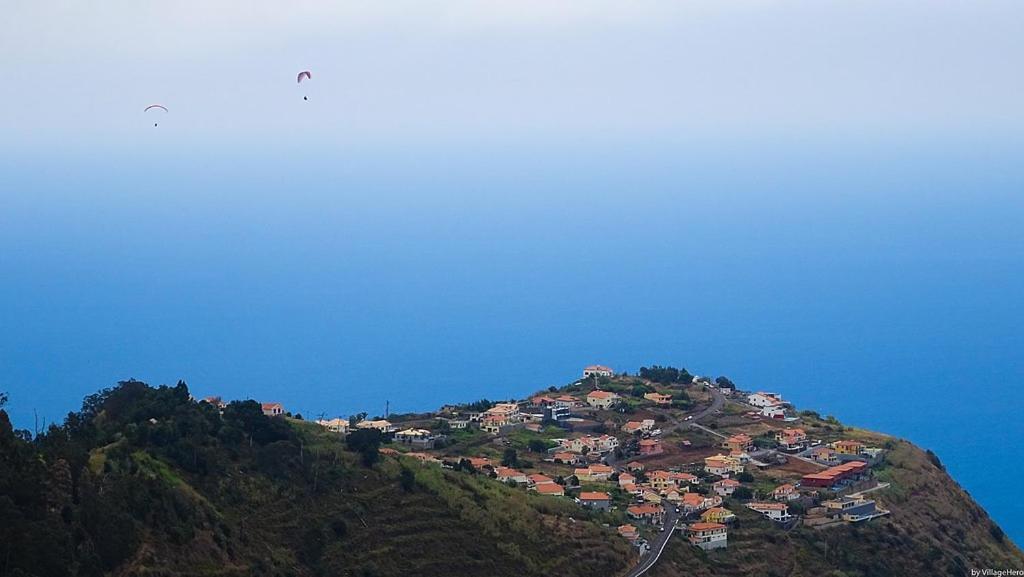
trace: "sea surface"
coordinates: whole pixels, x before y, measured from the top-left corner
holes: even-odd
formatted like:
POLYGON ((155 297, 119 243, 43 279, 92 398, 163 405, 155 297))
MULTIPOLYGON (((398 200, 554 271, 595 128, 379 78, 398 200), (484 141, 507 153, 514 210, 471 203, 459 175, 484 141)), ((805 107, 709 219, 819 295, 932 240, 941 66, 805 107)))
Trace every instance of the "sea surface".
POLYGON ((778 392, 799 406, 835 415, 847 423, 891 433, 934 450, 951 472, 1018 543, 1024 543, 1024 517, 1014 485, 1024 474, 1015 450, 1024 438, 1024 407, 1018 404, 1024 373, 1024 154, 1018 138, 783 138, 742 141, 427 143, 334 150, 309 143, 279 143, 269 149, 223 149, 156 142, 12 153, 0 160, 0 381, 16 425, 30 430, 78 408, 83 396, 131 376, 155 384, 186 380, 195 395, 274 400, 308 417, 422 410, 448 402, 515 397, 575 379, 584 365, 597 362, 630 372, 650 363, 684 366, 696 374, 727 375, 743 388, 778 392))

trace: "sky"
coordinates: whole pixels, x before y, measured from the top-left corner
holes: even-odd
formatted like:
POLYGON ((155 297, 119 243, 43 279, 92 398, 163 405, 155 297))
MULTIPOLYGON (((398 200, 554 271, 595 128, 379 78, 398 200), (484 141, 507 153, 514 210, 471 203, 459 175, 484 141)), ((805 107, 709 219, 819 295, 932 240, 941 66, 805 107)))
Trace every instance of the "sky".
POLYGON ((1024 436, 1014 403, 1023 378, 1024 212, 1024 4, 1014 1, 516 1, 268 2, 4 0, 0 31, 0 330, 0 390, 11 393, 10 413, 19 427, 59 419, 86 395, 130 376, 160 384, 186 379, 196 394, 276 400, 306 414, 427 410, 449 401, 518 396, 575 378, 581 366, 597 362, 627 371, 652 363, 684 365, 695 373, 727 374, 743 387, 775 389, 799 404, 930 447, 1019 544, 1024 527, 1004 480, 1022 475, 1020 463, 998 457, 1005 440, 1024 436), (314 78, 297 86, 296 73, 309 69, 314 78), (156 102, 170 112, 142 112, 156 102))
POLYGON ((9 146, 117 146, 138 133, 144 106, 158 101, 172 109, 160 137, 215 146, 244 146, 251 138, 284 139, 357 148, 406 142, 466 142, 518 140, 636 140, 683 135, 717 138, 755 133, 862 136, 1020 131, 1024 81, 1018 71, 1024 41, 1019 33, 1019 1, 779 1, 775 0, 590 2, 528 0, 513 2, 428 1, 356 2, 201 2, 7 0, 0 28, 0 66, 6 80, 0 87, 0 120, 9 146), (308 68, 315 74, 306 91, 295 86, 296 72, 308 68), (299 91, 311 98, 307 107, 295 106, 299 91))

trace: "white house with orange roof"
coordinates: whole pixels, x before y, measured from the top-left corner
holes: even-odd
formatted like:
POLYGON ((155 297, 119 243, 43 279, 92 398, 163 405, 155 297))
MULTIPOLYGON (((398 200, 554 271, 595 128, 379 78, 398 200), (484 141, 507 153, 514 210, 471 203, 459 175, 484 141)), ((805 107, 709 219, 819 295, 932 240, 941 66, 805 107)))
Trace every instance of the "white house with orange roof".
POLYGON ((627 509, 627 514, 630 518, 651 523, 660 523, 664 517, 664 509, 659 505, 648 503, 630 506, 627 509))
POLYGON ((731 478, 727 478, 713 483, 713 489, 715 493, 723 497, 732 495, 735 490, 740 486, 739 482, 731 478))
POLYGON ((639 533, 638 529, 634 525, 628 524, 623 524, 625 525, 620 525, 617 529, 618 534, 624 538, 632 542, 639 538, 639 533))
POLYGON ((264 415, 272 417, 281 416, 285 414, 285 411, 282 404, 278 402, 265 402, 261 404, 261 408, 264 415))
POLYGON ((802 449, 806 446, 808 439, 805 431, 801 428, 785 428, 775 433, 775 440, 779 443, 779 447, 784 450, 797 450, 802 449))
POLYGON ((513 468, 500 466, 494 469, 497 479, 502 482, 506 482, 511 481, 517 484, 528 484, 529 480, 526 474, 513 468))
POLYGON ((382 419, 376 420, 364 420, 359 422, 354 426, 358 429, 376 429, 385 434, 394 432, 396 428, 393 424, 386 420, 382 419))
POLYGON ((795 486, 789 483, 785 483, 775 488, 772 492, 772 498, 778 501, 791 501, 799 498, 800 495, 795 486))
POLYGON ((565 494, 563 486, 553 482, 546 483, 541 483, 537 484, 532 487, 538 494, 552 496, 564 496, 565 494))
POLYGON ((712 474, 725 477, 734 474, 738 474, 744 472, 744 466, 738 458, 727 455, 718 455, 705 458, 705 471, 712 474))
POLYGON ((596 408, 607 410, 612 408, 620 400, 620 396, 614 392, 601 390, 596 390, 589 392, 586 398, 589 405, 596 408))
POLYGON ((786 404, 786 403, 779 394, 770 392, 757 392, 748 396, 747 400, 750 405, 761 408, 771 406, 777 406, 786 404))
POLYGON ((698 547, 704 550, 710 550, 723 548, 727 548, 727 539, 728 529, 726 525, 718 523, 698 522, 692 524, 687 527, 687 538, 690 544, 698 547))
POLYGON ((614 373, 613 369, 609 367, 601 365, 591 365, 584 368, 583 373, 583 378, 598 377, 612 377, 614 373))
POLYGON ((712 507, 716 507, 722 504, 722 500, 720 496, 714 495, 703 496, 697 493, 684 493, 682 496, 681 506, 685 512, 690 513, 695 512, 699 512, 712 507))

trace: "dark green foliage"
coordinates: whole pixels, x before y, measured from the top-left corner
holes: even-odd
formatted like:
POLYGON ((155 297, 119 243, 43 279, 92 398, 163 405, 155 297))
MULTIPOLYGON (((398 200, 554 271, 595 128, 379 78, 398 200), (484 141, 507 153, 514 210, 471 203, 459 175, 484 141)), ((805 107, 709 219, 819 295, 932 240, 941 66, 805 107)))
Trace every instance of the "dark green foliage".
POLYGON ((720 376, 715 379, 716 385, 721 388, 726 388, 734 390, 737 389, 735 385, 730 379, 725 376, 720 376))
POLYGON ((736 480, 740 482, 751 483, 755 481, 754 476, 749 472, 745 471, 737 474, 736 480))
POLYGON ((656 365, 651 367, 641 367, 639 371, 639 376, 644 379, 663 384, 678 384, 676 383, 688 384, 692 382, 693 376, 684 368, 677 368, 669 366, 662 366, 656 365))
POLYGON ((753 493, 750 488, 741 486, 735 489, 732 495, 735 499, 744 500, 748 500, 753 498, 753 493))
POLYGON ((379 450, 383 437, 379 430, 370 428, 358 429, 349 434, 346 438, 346 443, 350 451, 360 453, 362 462, 366 466, 370 466, 379 460, 379 450))
POLYGON ((941 470, 945 470, 944 466, 941 462, 938 457, 932 450, 928 449, 926 453, 928 460, 937 468, 941 470))
POLYGON ((406 467, 403 467, 400 474, 400 485, 405 492, 412 492, 416 487, 416 478, 414 472, 410 469, 406 467))
POLYGON ((511 448, 507 448, 504 452, 501 462, 502 465, 508 467, 515 467, 519 465, 519 461, 517 451, 511 448))

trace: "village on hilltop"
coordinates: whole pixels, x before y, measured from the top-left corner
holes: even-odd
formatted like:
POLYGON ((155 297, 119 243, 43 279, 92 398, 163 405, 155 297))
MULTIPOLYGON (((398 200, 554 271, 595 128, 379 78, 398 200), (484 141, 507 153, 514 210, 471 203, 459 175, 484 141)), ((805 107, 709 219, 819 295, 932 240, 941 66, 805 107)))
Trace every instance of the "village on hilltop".
MULTIPOLYGON (((424 465, 489 476, 494 480, 551 499, 570 499, 635 545, 640 555, 656 558, 676 529, 693 545, 705 550, 727 548, 731 528, 742 518, 788 531, 798 524, 823 530, 839 525, 866 522, 890 513, 867 495, 887 487, 874 473, 884 463, 887 439, 847 428, 831 417, 823 418, 812 411, 798 412, 776 392, 742 392, 727 378, 709 379, 670 367, 642 368, 637 375, 619 374, 602 365, 584 367, 581 378, 564 387, 551 387, 526 399, 447 405, 432 413, 316 419, 322 428, 341 437, 363 430, 377 431, 383 444, 379 453, 397 459, 413 459, 424 465)), ((268 417, 283 417, 289 415, 280 403, 266 401, 261 408, 268 417)), ((220 397, 203 400, 224 407, 220 397)))

